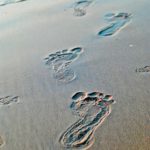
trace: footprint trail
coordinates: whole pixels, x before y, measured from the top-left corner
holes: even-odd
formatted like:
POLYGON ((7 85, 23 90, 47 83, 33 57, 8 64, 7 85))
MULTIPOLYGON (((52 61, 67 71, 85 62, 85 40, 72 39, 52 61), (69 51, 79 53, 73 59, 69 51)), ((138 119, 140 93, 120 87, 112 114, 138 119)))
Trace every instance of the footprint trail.
POLYGON ((45 62, 46 65, 50 67, 50 68, 53 72, 53 77, 58 81, 63 83, 67 83, 74 80, 76 77, 75 73, 74 72, 70 67, 70 64, 78 58, 83 51, 83 48, 79 47, 75 47, 75 48, 69 50, 67 49, 59 51, 55 53, 49 55, 48 57, 44 58, 45 62))
POLYGON ((87 92, 76 92, 72 97, 72 102, 70 106, 71 109, 74 115, 76 115, 80 117, 80 119, 68 128, 61 136, 59 140, 59 141, 63 147, 71 149, 74 148, 83 149, 91 147, 94 142, 94 134, 96 130, 101 124, 109 115, 111 112, 111 104, 113 104, 115 102, 112 97, 111 95, 104 95, 103 93, 99 92, 85 93, 87 92))
POLYGON ((100 36, 109 36, 113 35, 123 28, 131 19, 131 14, 125 13, 121 13, 113 14, 115 13, 110 13, 105 15, 105 20, 106 20, 111 23, 111 24, 101 30, 98 34, 100 36))

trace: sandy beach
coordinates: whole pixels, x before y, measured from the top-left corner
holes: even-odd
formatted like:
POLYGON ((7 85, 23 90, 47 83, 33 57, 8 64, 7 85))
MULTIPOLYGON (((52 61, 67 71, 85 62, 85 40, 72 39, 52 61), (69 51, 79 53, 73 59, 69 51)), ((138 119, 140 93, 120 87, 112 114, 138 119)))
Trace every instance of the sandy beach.
POLYGON ((150 2, 147 0, 126 0, 122 1, 116 0, 88 0, 85 2, 78 0, 58 0, 54 1, 48 0, 28 0, 19 2, 3 0, 0 3, 0 150, 83 150, 149 150, 150 144, 150 73, 150 44, 149 39, 150 32, 149 27, 150 23, 149 10, 150 2), (79 130, 79 135, 76 134, 79 130), (93 94, 92 92, 98 92, 93 94))

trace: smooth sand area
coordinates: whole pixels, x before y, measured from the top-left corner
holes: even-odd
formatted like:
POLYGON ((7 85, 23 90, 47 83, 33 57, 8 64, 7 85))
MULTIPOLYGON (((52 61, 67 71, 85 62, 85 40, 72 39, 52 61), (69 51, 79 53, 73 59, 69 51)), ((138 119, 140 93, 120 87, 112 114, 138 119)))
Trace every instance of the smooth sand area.
POLYGON ((95 141, 92 146, 87 150, 148 150, 150 146, 150 108, 150 72, 136 72, 136 68, 141 68, 146 66, 150 66, 150 32, 149 28, 150 24, 150 1, 148 0, 96 0, 84 7, 86 14, 81 16, 74 15, 74 0, 60 0, 52 2, 49 0, 25 0, 27 1, 0 6, 0 99, 9 96, 19 96, 19 101, 0 106, 0 145, 3 143, 0 149, 5 150, 64 150, 59 141, 60 136, 70 126, 78 120, 78 116, 73 115, 69 107, 72 95, 80 91, 87 92, 91 92, 100 91, 104 93, 112 95, 116 103, 112 107, 112 111, 102 125, 98 127, 94 135, 95 141), (43 59, 48 55, 66 49, 70 49, 75 47, 83 47, 84 51, 76 61, 70 64, 71 69, 75 72, 77 76, 75 80, 66 84, 58 84, 57 80, 53 78, 51 69, 47 68, 43 59), (102 37, 98 36, 98 32, 109 24, 104 17, 107 13, 116 13, 118 12, 124 12, 132 14, 131 22, 112 36, 102 37))

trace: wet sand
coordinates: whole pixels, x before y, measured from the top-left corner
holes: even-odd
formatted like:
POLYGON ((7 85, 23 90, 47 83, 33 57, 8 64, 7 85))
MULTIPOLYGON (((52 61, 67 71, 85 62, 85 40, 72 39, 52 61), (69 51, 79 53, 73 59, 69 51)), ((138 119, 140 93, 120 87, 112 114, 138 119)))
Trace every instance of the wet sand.
POLYGON ((4 101, 9 103, 5 105, 0 105, 0 134, 2 141, 0 138, 0 149, 5 150, 64 150, 63 146, 59 143, 60 136, 73 124, 81 117, 73 115, 70 109, 71 96, 80 91, 89 92, 100 91, 104 93, 112 95, 116 103, 112 108, 112 112, 102 124, 96 130, 94 136, 94 144, 87 150, 148 150, 150 137, 149 133, 150 115, 149 109, 150 103, 149 99, 150 95, 150 72, 139 69, 150 65, 149 34, 150 36, 149 25, 150 19, 149 14, 149 8, 150 2, 146 0, 121 1, 117 0, 111 0, 107 1, 101 0, 94 1, 88 5, 84 5, 86 13, 80 16, 74 14, 74 1, 64 0, 59 0, 56 2, 37 0, 25 0, 27 1, 0 6, 0 74, 0 98, 12 97, 4 101), (45 66, 44 58, 59 51, 66 49, 71 49, 77 47, 84 47, 84 52, 76 60, 68 66, 76 73, 76 78, 67 84, 59 84, 53 76, 53 72, 45 66), (105 15, 109 13, 117 13, 124 12, 132 14, 131 22, 120 30, 115 35, 102 37, 97 34, 109 24, 105 19, 105 15), (17 101, 12 99, 17 96, 17 101))

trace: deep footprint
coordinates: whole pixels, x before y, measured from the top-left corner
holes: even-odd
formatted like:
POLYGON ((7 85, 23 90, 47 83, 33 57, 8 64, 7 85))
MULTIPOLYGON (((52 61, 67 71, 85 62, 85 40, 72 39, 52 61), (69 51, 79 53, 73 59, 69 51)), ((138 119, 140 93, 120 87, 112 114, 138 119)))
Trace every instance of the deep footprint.
POLYGON ((115 34, 116 33, 126 25, 131 19, 131 14, 125 13, 118 13, 116 14, 110 13, 105 15, 105 19, 109 22, 111 22, 111 24, 103 29, 97 34, 100 36, 110 36, 115 34))
POLYGON ((100 126, 103 121, 108 117, 111 112, 111 104, 113 104, 115 102, 112 97, 111 95, 104 95, 103 93, 99 92, 85 93, 87 92, 78 92, 72 96, 72 100, 73 100, 70 106, 71 109, 73 113, 74 114, 80 117, 80 119, 68 128, 61 136, 59 140, 59 141, 63 147, 70 149, 75 148, 82 149, 91 147, 94 141, 94 134, 98 126, 100 126))
POLYGON ((66 83, 72 81, 76 78, 76 76, 74 72, 70 67, 70 64, 77 59, 82 52, 83 52, 83 48, 81 47, 75 47, 75 48, 68 50, 67 49, 59 51, 55 53, 49 55, 48 57, 44 58, 45 62, 46 65, 50 67, 53 71, 53 77, 58 81, 64 83, 66 83))
POLYGON ((6 96, 4 97, 0 97, 0 105, 6 105, 16 102, 18 102, 19 96, 6 96))
POLYGON ((78 0, 80 1, 75 2, 74 7, 74 15, 77 16, 82 16, 86 15, 86 8, 95 0, 78 0))
POLYGON ((136 72, 144 72, 142 73, 146 72, 150 72, 150 66, 146 66, 142 68, 138 68, 137 67, 136 72))
POLYGON ((27 0, 0 0, 0 6, 3 6, 8 4, 21 2, 25 1, 27 0))

